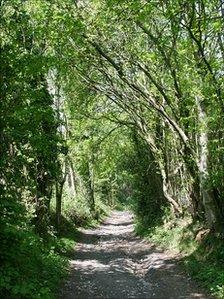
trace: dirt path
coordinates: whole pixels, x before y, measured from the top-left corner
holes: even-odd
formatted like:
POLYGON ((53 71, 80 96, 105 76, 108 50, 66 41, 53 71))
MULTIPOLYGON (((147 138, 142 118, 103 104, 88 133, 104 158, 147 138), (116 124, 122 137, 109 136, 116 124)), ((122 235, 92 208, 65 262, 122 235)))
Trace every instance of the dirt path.
POLYGON ((105 299, 148 298, 164 299, 177 298, 208 298, 191 279, 184 274, 178 265, 176 259, 168 254, 161 251, 140 238, 136 237, 133 232, 132 215, 128 212, 119 212, 115 211, 111 215, 99 228, 92 230, 82 230, 82 239, 78 245, 71 261, 71 271, 68 279, 61 291, 59 299, 88 299, 101 298, 105 299))

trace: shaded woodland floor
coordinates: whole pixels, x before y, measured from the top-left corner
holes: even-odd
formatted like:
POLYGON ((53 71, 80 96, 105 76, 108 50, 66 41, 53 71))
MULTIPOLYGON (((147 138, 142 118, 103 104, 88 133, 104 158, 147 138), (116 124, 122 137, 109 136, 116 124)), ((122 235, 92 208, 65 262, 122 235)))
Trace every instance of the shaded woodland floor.
POLYGON ((121 212, 115 211, 106 220, 102 225, 95 229, 86 229, 81 231, 81 238, 70 261, 70 275, 60 291, 59 298, 64 299, 80 298, 84 299, 103 298, 113 299, 126 298, 204 298, 210 298, 196 283, 186 275, 178 264, 178 258, 158 249, 144 240, 135 236, 134 232, 132 215, 128 212, 121 212))

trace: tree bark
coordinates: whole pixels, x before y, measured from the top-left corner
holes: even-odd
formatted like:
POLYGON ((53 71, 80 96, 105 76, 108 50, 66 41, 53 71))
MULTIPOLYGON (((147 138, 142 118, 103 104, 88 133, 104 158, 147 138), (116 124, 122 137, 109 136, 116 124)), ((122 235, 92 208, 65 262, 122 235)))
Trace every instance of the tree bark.
POLYGON ((199 130, 199 136, 198 140, 199 144, 199 155, 198 164, 200 184, 200 191, 204 208, 205 210, 205 215, 207 222, 210 227, 214 226, 217 220, 216 217, 216 213, 214 204, 214 200, 211 192, 208 188, 208 176, 209 178, 208 169, 208 143, 207 120, 207 116, 200 97, 196 97, 196 102, 198 110, 199 126, 200 126, 199 130))
POLYGON ((61 219, 62 209, 62 199, 63 189, 66 179, 68 172, 67 158, 64 163, 64 173, 62 177, 56 183, 56 228, 59 233, 60 229, 61 219))
POLYGON ((88 161, 88 183, 87 181, 88 187, 88 192, 90 203, 90 209, 93 216, 95 217, 95 200, 94 183, 94 170, 93 161, 93 157, 91 156, 88 161))

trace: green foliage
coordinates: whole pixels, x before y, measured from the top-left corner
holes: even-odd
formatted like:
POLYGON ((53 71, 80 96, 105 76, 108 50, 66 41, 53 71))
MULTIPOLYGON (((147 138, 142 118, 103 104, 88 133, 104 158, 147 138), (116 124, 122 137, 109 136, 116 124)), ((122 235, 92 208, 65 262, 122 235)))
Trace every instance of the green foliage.
POLYGON ((118 182, 121 186, 127 182, 124 186, 130 194, 125 194, 121 188, 117 195, 118 200, 124 203, 132 209, 139 220, 140 220, 143 227, 149 227, 157 222, 158 224, 163 213, 163 209, 166 205, 163 197, 162 188, 162 184, 160 176, 158 172, 157 165, 154 160, 154 158, 148 148, 148 146, 143 139, 138 136, 135 131, 130 132, 130 138, 132 142, 130 149, 127 154, 125 154, 120 162, 120 168, 125 170, 124 175, 122 178, 123 182, 118 182), (123 194, 126 199, 121 196, 123 194))
POLYGON ((184 263, 185 266, 192 276, 196 278, 203 285, 207 288, 218 298, 224 298, 224 275, 222 266, 224 261, 223 240, 218 237, 215 237, 211 235, 208 235, 203 242, 197 245, 196 250, 189 256, 185 258, 184 263))
POLYGON ((19 298, 23 299, 27 298, 52 298, 59 282, 66 273, 67 264, 67 260, 54 251, 54 244, 57 244, 57 240, 47 242, 36 235, 30 226, 23 222, 19 224, 14 223, 3 225, 1 227, 1 240, 3 240, 1 246, 0 292, 2 298, 19 298))
POLYGON ((196 243, 194 240, 195 234, 200 225, 196 224, 192 225, 192 218, 188 215, 182 218, 177 219, 173 214, 170 208, 165 208, 164 207, 160 222, 159 224, 154 217, 154 224, 151 220, 149 223, 142 223, 141 219, 137 219, 136 224, 136 232, 141 235, 149 239, 153 242, 161 246, 174 252, 180 252, 183 254, 191 254, 196 248, 196 243))
POLYGON ((198 222, 194 223, 189 215, 179 219, 174 218, 170 210, 166 209, 165 208, 163 218, 163 224, 155 224, 152 226, 151 220, 149 225, 143 224, 140 219, 137 219, 135 228, 137 233, 141 235, 163 249, 169 250, 176 254, 180 254, 182 256, 180 260, 181 263, 185 269, 192 276, 203 286, 209 290, 216 298, 223 298, 224 284, 224 275, 222 266, 224 261, 223 240, 220 236, 216 236, 209 234, 202 238, 197 240, 197 236, 203 231, 202 224, 198 222))
MULTIPOLYGON (((89 0, 83 5, 82 1, 56 0, 51 3, 46 0, 7 0, 0 3, 2 14, 0 20, 1 41, 0 48, 1 55, 0 148, 0 200, 2 252, 1 287, 6 296, 18 298, 48 298, 65 264, 56 252, 65 253, 71 249, 76 233, 75 227, 82 225, 95 225, 113 206, 131 207, 138 218, 138 231, 149 233, 152 239, 174 249, 189 253, 198 247, 193 240, 193 232, 187 228, 191 218, 201 220, 217 231, 223 229, 224 204, 223 165, 224 144, 223 131, 224 94, 222 77, 223 71, 223 19, 220 8, 220 1, 149 1, 143 5, 142 1, 89 0), (60 239, 48 237, 55 230, 64 237, 60 239), (161 225, 164 221, 169 229, 167 234, 161 225), (190 215, 186 222, 185 214, 190 215)), ((201 272, 210 282, 214 271, 209 268, 201 272)), ((216 291, 222 294, 221 273, 217 285, 216 291)), ((213 251, 217 261, 218 253, 213 251)))
MULTIPOLYGON (((63 197, 63 202, 62 206, 63 214, 61 220, 59 235, 60 236, 68 237, 68 244, 64 246, 69 245, 69 240, 77 239, 77 227, 89 227, 97 225, 104 217, 108 215, 111 209, 110 207, 102 202, 102 199, 97 199, 95 205, 95 214, 92 214, 90 208, 88 204, 88 198, 87 198, 81 194, 79 194, 74 198, 69 195, 65 190, 63 197), (97 217, 94 216, 97 215, 97 217)), ((51 223, 54 224, 55 222, 55 202, 56 201, 52 200, 51 213, 51 223)), ((66 240, 65 241, 66 244, 66 240)))

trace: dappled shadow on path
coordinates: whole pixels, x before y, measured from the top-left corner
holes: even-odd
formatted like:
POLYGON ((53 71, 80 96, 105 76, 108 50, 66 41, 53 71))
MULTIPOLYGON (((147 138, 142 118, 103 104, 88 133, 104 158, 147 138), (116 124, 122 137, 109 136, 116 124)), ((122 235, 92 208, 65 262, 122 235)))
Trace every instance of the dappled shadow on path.
POLYGON ((113 212, 110 218, 98 228, 93 230, 90 229, 82 230, 80 234, 81 238, 70 263, 71 267, 70 276, 61 291, 59 298, 63 299, 80 298, 86 299, 101 298, 115 299, 124 298, 180 298, 209 298, 200 291, 197 285, 186 276, 178 265, 178 259, 171 256, 156 248, 152 245, 134 235, 133 228, 132 215, 127 212, 113 212))

